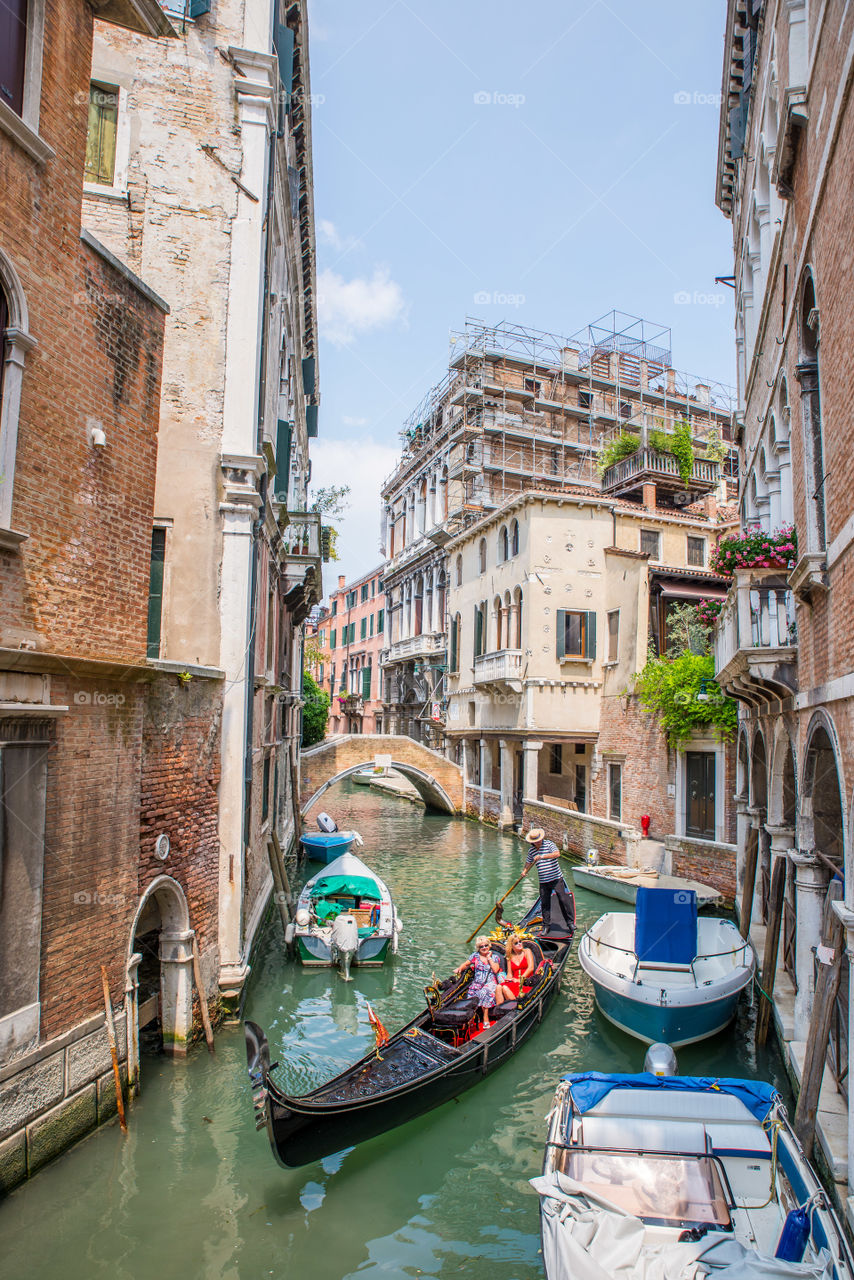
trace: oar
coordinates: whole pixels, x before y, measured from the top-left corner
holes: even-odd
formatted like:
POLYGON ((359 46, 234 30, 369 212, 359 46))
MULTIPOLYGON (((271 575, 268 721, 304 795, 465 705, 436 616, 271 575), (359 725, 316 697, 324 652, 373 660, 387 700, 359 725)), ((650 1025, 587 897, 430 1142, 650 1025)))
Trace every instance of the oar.
POLYGON ((469 936, 466 940, 466 944, 470 943, 475 936, 477 935, 493 914, 499 905, 508 897, 521 881, 525 874, 524 870, 523 872, 498 902, 496 902, 488 914, 481 923, 469 936))

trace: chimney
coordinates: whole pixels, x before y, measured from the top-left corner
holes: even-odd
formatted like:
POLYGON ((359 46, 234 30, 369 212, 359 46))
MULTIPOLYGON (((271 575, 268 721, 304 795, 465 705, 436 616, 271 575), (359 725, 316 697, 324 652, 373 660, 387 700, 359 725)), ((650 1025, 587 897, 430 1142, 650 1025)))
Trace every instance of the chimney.
POLYGON ((343 591, 346 583, 346 577, 342 574, 338 574, 338 587, 339 591, 343 591))
POLYGON ((656 507, 656 484, 651 482, 645 482, 642 487, 642 498, 644 507, 648 510, 653 511, 656 507))
POLYGON ((704 407, 710 407, 710 387, 705 384, 697 383, 695 389, 698 404, 704 407))
POLYGON ((666 389, 668 393, 676 393, 676 374, 674 369, 668 367, 666 375, 666 389))
POLYGON ((705 514, 710 521, 715 521, 717 514, 717 498, 716 494, 713 490, 705 496, 704 503, 705 514))
POLYGON ((564 370, 571 371, 578 371, 578 352, 571 347, 564 347, 562 353, 562 366, 564 370))

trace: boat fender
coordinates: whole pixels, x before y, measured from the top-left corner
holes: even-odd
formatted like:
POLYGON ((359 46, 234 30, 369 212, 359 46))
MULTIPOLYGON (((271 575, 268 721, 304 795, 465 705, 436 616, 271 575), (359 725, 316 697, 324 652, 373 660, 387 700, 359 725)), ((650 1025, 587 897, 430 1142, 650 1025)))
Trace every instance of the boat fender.
POLYGON ((786 1218, 775 1253, 776 1258, 789 1262, 799 1263, 803 1260, 810 1235, 810 1213, 808 1207, 797 1207, 789 1212, 786 1218))
POLYGON ((294 943, 296 924, 292 921, 287 924, 285 931, 285 942, 287 947, 292 947, 294 943))
POLYGON ((304 907, 298 909, 295 916, 295 924, 300 928, 306 928, 309 926, 311 918, 308 910, 304 907))
POLYGON ((364 847, 364 842, 361 836, 356 830, 352 832, 353 843, 355 847, 360 848, 364 847))

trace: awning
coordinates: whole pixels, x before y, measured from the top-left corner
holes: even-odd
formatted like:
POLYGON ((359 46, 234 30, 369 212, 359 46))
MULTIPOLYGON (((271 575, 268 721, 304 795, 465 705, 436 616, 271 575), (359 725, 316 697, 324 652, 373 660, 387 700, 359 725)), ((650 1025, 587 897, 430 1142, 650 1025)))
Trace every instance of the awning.
POLYGON ((659 594, 666 599, 674 599, 697 600, 704 599, 725 600, 728 593, 727 588, 712 584, 702 585, 695 583, 672 581, 663 582, 659 580, 652 583, 651 590, 659 594))

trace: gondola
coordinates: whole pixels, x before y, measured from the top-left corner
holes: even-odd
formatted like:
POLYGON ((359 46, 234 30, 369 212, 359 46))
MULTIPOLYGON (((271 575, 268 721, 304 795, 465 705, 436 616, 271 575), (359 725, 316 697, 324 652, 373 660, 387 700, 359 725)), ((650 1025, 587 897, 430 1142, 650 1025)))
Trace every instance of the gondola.
MULTIPOLYGON (((248 1020, 245 1025, 247 1059, 258 1130, 265 1127, 276 1159, 285 1167, 299 1167, 388 1131, 458 1096, 506 1062, 536 1030, 559 991, 563 969, 570 952, 575 923, 561 916, 558 902, 554 902, 550 933, 533 932, 539 920, 535 905, 517 926, 527 931, 538 965, 530 986, 519 1001, 509 1001, 493 1010, 495 1020, 485 1032, 475 1027, 476 999, 466 997, 469 971, 426 988, 427 1006, 384 1044, 326 1083, 307 1094, 294 1098, 283 1092, 272 1077, 268 1041, 261 1027, 248 1020)), ((500 925, 493 933, 495 952, 503 956, 500 925)))

